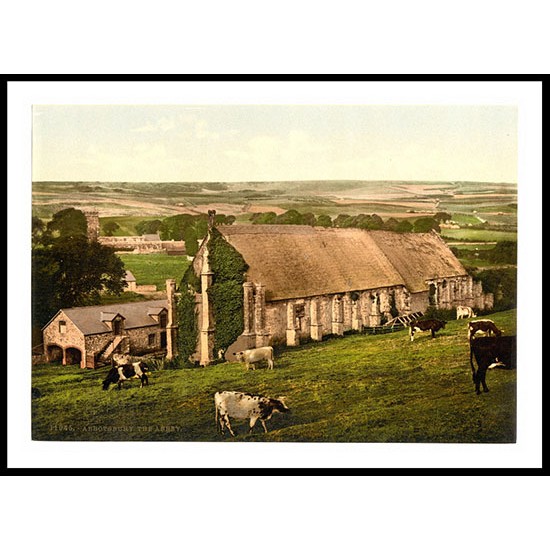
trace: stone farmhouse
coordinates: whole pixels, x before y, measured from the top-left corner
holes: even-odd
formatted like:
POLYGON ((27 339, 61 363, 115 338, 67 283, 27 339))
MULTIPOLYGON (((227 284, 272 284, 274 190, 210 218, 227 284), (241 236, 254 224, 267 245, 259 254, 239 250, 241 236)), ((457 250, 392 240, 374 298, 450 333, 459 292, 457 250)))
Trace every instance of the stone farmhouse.
POLYGON ((44 353, 48 362, 61 361, 63 365, 70 364, 79 364, 83 368, 94 368, 108 361, 113 353, 125 353, 133 355, 141 355, 161 353, 169 358, 173 357, 175 353, 176 323, 175 314, 175 280, 167 280, 167 299, 61 309, 42 329, 44 353))
MULTIPOLYGON (((441 309, 449 309, 461 304, 480 309, 490 308, 493 304, 493 294, 484 294, 480 283, 473 280, 437 233, 397 233, 393 232, 283 225, 232 225, 216 227, 226 241, 239 252, 249 266, 243 286, 244 304, 244 332, 225 352, 225 358, 230 361, 234 352, 247 348, 281 344, 294 347, 307 339, 320 341, 324 335, 342 335, 349 330, 360 331, 365 327, 379 326, 396 316, 425 311, 430 306, 441 309)), ((213 361, 215 325, 207 291, 216 275, 211 270, 208 259, 208 234, 193 262, 194 273, 200 278, 201 290, 196 296, 199 334, 195 358, 205 365, 213 361)))

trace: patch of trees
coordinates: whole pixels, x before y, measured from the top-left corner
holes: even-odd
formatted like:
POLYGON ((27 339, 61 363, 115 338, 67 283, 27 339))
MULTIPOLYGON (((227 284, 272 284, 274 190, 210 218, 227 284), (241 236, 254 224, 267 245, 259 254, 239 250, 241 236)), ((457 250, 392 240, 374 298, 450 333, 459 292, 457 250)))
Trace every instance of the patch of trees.
POLYGON ((115 253, 113 249, 102 245, 96 241, 89 241, 87 235, 87 222, 83 213, 73 208, 68 208, 55 214, 50 222, 46 224, 36 217, 32 221, 32 314, 34 326, 42 326, 61 308, 100 304, 100 295, 103 289, 113 294, 121 294, 125 285, 125 271, 123 262, 115 253))
POLYGON ((474 279, 481 281, 484 292, 491 292, 494 296, 494 304, 493 311, 503 311, 517 307, 517 268, 497 268, 499 269, 470 270, 470 273, 474 279))
POLYGON ((106 236, 111 236, 121 227, 115 221, 111 220, 108 220, 103 226, 103 231, 106 236))
POLYGON ((434 230, 440 233, 440 223, 451 218, 450 214, 442 212, 430 217, 431 216, 417 218, 413 223, 405 219, 399 221, 392 217, 384 221, 377 213, 352 215, 346 214, 340 214, 333 219, 328 214, 321 214, 317 216, 310 212, 302 213, 293 208, 279 215, 272 211, 252 214, 249 219, 254 224, 272 224, 307 225, 321 227, 357 228, 371 230, 382 230, 400 232, 428 232, 434 230))
MULTIPOLYGON (((185 242, 187 254, 194 257, 198 250, 198 242, 206 236, 208 228, 208 214, 179 214, 177 215, 168 217, 161 220, 157 219, 153 220, 142 221, 135 225, 136 232, 140 235, 158 233, 162 240, 176 240, 185 242)), ((215 214, 215 221, 216 225, 229 225, 234 223, 236 219, 233 215, 215 214)))
POLYGON ((493 248, 489 249, 474 250, 472 249, 462 249, 455 247, 450 247, 455 256, 460 259, 476 259, 474 258, 485 260, 493 264, 517 264, 517 242, 513 241, 499 241, 493 248))

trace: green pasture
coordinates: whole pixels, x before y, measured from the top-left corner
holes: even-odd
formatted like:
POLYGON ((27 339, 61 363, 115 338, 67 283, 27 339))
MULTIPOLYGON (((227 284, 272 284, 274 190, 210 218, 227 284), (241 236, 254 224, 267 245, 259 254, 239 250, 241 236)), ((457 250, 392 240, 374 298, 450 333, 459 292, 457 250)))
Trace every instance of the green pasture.
POLYGON ((459 240, 478 241, 501 241, 508 240, 517 241, 517 233, 508 231, 497 231, 489 229, 441 229, 441 235, 449 241, 459 240))
POLYGON ((151 254, 118 254, 122 260, 126 269, 131 271, 135 277, 138 285, 156 285, 158 290, 165 290, 166 279, 171 278, 175 279, 178 285, 184 273, 190 263, 186 256, 172 255, 168 255, 164 253, 153 253, 151 254))
MULTIPOLYGON (((230 441, 232 437, 219 435, 216 430, 213 398, 215 391, 232 390, 286 397, 292 413, 275 415, 267 424, 270 432, 265 435, 259 423, 250 436, 245 421, 232 421, 237 441, 334 442, 514 442, 516 430, 516 371, 493 368, 486 377, 491 392, 476 396, 469 366, 469 348, 466 333, 467 320, 451 321, 434 339, 423 333, 410 342, 407 331, 376 335, 350 335, 276 352, 274 371, 262 366, 247 372, 243 364, 230 362, 199 368, 152 371, 149 385, 141 389, 135 380, 120 389, 101 390, 106 369, 82 370, 76 366, 40 365, 32 368, 32 385, 42 396, 32 400, 32 433, 35 440, 230 441)), ((516 312, 512 310, 490 316, 508 334, 515 334, 516 312)))

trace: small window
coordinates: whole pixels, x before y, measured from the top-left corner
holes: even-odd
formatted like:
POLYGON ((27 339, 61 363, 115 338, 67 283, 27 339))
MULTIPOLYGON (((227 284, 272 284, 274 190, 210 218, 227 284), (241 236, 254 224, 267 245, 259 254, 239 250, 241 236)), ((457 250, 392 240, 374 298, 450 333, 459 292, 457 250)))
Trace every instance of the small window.
POLYGON ((159 323, 161 328, 166 328, 167 324, 167 315, 166 313, 162 313, 160 314, 159 323))
POLYGON ((148 345, 151 346, 155 345, 156 336, 155 333, 152 333, 148 335, 148 345))
POLYGON ((295 313, 296 317, 300 318, 305 316, 305 305, 296 305, 295 308, 295 313))
POLYGON ((59 321, 59 332, 62 334, 66 333, 66 321, 59 321))

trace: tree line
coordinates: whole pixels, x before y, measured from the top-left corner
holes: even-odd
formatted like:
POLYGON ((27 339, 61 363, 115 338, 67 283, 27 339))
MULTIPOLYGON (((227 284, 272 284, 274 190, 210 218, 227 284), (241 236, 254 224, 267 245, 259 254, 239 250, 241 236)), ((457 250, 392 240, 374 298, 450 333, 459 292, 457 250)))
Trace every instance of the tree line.
POLYGON ((32 217, 32 239, 31 243, 32 265, 32 322, 34 327, 43 327, 59 309, 64 308, 99 304, 102 290, 118 296, 126 286, 124 264, 112 248, 104 246, 93 240, 88 240, 86 217, 80 210, 69 208, 56 213, 48 223, 44 223, 40 218, 32 217))
POLYGON ((412 222, 408 220, 398 220, 392 217, 384 221, 377 213, 369 214, 360 214, 356 215, 340 214, 334 218, 326 214, 321 214, 317 216, 311 212, 301 213, 294 208, 278 215, 274 212, 253 213, 249 219, 253 224, 307 225, 320 227, 357 228, 371 230, 382 230, 400 232, 428 232, 432 230, 440 232, 440 223, 451 219, 451 215, 445 212, 439 212, 432 216, 419 217, 412 222))
MULTIPOLYGON (((136 231, 139 235, 158 233, 162 240, 170 240, 185 241, 187 255, 194 256, 198 250, 198 241, 204 239, 208 230, 208 214, 178 214, 161 220, 157 219, 153 220, 139 222, 135 227, 136 231)), ((215 225, 229 225, 234 223, 236 219, 233 215, 215 214, 215 225)))

